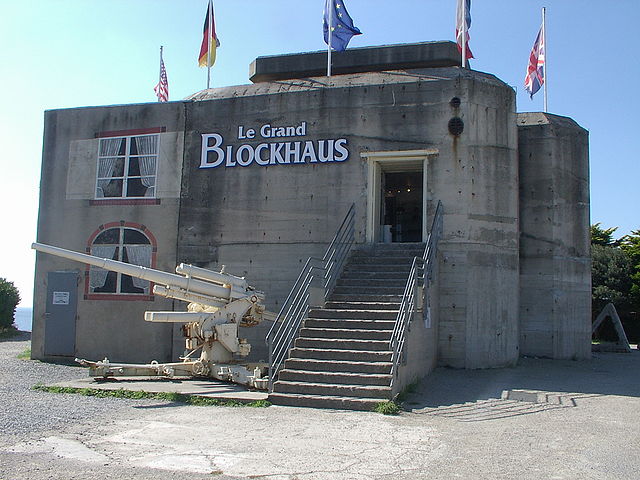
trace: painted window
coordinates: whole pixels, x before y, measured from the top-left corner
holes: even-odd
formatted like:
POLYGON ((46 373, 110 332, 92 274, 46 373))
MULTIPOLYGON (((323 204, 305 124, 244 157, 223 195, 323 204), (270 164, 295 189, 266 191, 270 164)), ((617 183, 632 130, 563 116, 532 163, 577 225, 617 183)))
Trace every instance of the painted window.
POLYGON ((158 153, 159 134, 100 138, 99 148, 96 188, 96 198, 138 198, 142 197, 155 198, 156 173, 158 153))
MULTIPOLYGON (((90 253, 95 256, 148 267, 152 264, 153 247, 151 241, 142 231, 124 226, 107 228, 96 236, 90 246, 90 253)), ((150 282, 145 280, 91 266, 89 270, 89 294, 99 294, 150 295, 150 282)))

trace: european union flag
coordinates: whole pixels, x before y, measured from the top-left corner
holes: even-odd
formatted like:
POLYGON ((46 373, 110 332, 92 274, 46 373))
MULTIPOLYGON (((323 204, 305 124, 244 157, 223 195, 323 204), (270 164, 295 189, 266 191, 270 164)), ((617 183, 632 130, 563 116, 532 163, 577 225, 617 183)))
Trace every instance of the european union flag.
POLYGON ((360 35, 361 31, 355 26, 352 19, 347 11, 343 0, 327 0, 325 5, 323 21, 324 40, 329 46, 329 28, 331 31, 331 47, 338 51, 344 51, 352 37, 356 35, 360 35))

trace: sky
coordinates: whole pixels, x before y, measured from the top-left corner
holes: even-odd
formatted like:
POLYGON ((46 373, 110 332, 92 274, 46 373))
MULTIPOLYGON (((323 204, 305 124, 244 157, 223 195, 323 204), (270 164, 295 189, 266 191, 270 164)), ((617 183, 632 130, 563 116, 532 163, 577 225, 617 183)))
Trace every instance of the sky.
MULTIPOLYGON (((0 0, 0 83, 3 106, 0 110, 0 216, 3 233, 0 237, 0 277, 13 281, 21 292, 23 308, 32 304, 35 253, 29 248, 36 236, 44 111, 53 109, 156 101, 153 90, 159 75, 159 46, 163 46, 171 100, 180 100, 206 87, 206 70, 197 66, 207 0, 0 0)), ((633 27, 640 18, 640 0, 472 0, 470 46, 474 54, 472 69, 494 74, 516 90, 518 112, 543 111, 542 91, 530 99, 523 86, 528 57, 541 23, 541 8, 547 8, 547 73, 549 113, 571 117, 590 132, 591 222, 617 228, 616 237, 640 229, 638 180, 640 173, 637 151, 640 135, 632 133, 640 107, 637 91, 640 63, 636 55, 637 35, 633 27)), ((249 63, 258 56, 323 50, 322 25, 323 0, 215 0, 216 29, 221 42, 212 74, 212 87, 247 84, 249 63)), ((352 39, 349 48, 412 42, 454 40, 456 0, 345 0, 348 11, 363 34, 352 39)))

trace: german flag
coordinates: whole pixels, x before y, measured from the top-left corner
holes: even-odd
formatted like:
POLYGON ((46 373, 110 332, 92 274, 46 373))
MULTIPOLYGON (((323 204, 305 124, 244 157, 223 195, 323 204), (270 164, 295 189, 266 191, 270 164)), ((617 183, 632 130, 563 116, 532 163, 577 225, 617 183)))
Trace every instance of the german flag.
POLYGON ((199 67, 210 67, 214 65, 216 58, 216 48, 220 46, 220 43, 216 34, 212 0, 209 0, 209 3, 204 23, 203 36, 199 57, 199 67))

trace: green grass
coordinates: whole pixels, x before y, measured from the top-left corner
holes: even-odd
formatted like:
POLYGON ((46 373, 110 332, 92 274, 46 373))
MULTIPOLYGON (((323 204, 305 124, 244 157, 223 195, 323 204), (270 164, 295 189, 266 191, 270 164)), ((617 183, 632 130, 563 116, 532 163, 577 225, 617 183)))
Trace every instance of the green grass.
POLYGON ((155 393, 140 391, 135 391, 122 389, 114 390, 103 390, 91 388, 60 387, 56 386, 46 386, 41 384, 37 384, 31 389, 50 393, 71 394, 77 394, 102 398, 122 398, 139 400, 140 399, 148 399, 161 400, 195 406, 213 406, 244 407, 265 408, 272 404, 265 400, 260 400, 248 403, 244 403, 234 400, 221 400, 212 398, 193 395, 181 394, 174 392, 155 393))
POLYGON ((31 359, 31 348, 27 348, 21 353, 17 355, 17 358, 20 359, 27 359, 25 360, 31 359))
POLYGON ((373 410, 374 412, 386 415, 397 415, 400 411, 400 407, 398 403, 391 401, 384 401, 386 402, 381 402, 376 405, 373 410))

